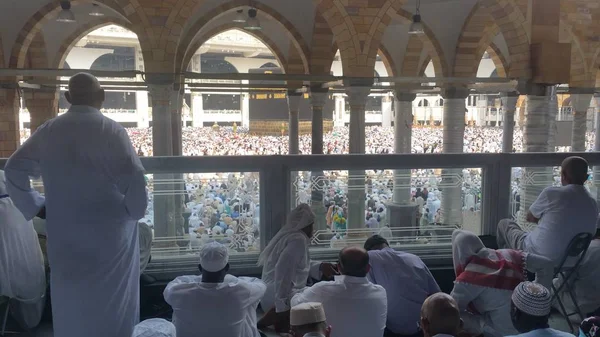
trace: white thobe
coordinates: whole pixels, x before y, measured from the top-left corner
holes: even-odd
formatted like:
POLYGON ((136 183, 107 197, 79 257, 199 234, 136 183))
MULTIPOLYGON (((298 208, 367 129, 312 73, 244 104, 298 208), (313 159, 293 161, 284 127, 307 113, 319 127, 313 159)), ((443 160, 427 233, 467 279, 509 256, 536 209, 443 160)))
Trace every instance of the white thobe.
POLYGON ((267 290, 261 302, 262 309, 266 312, 275 307, 277 312, 283 312, 291 309, 290 302, 293 295, 297 292, 305 288, 309 276, 319 280, 320 276, 320 262, 315 262, 310 260, 309 247, 309 237, 303 232, 300 231, 293 234, 287 239, 287 243, 281 251, 274 251, 268 258, 264 266, 261 279, 267 286, 267 290))
POLYGON ((328 323, 332 326, 331 337, 363 337, 368 336, 379 337, 383 336, 387 317, 387 300, 386 291, 382 286, 373 284, 365 277, 343 276, 335 276, 335 281, 327 282, 320 282, 311 287, 304 290, 294 296, 291 302, 292 306, 309 302, 318 302, 322 303, 328 323))
MULTIPOLYGON (((12 299, 10 311, 24 327, 31 329, 38 325, 41 319, 45 302, 46 284, 44 261, 37 235, 31 221, 27 221, 13 203, 7 194, 1 192, 5 188, 0 188, 0 250, 3 254, 0 254, 0 296, 6 296, 12 299)), ((3 184, 3 175, 0 173, 0 184, 3 184)), ((0 315, 0 322, 4 318, 0 315)))
POLYGON ((87 106, 72 106, 67 113, 44 123, 8 160, 5 169, 8 190, 15 204, 30 221, 45 204, 47 220, 47 250, 51 273, 51 287, 54 329, 55 336, 66 337, 130 337, 139 318, 139 275, 140 265, 137 220, 144 216, 147 205, 144 170, 124 128, 95 109, 87 106), (30 187, 30 176, 44 179, 45 198, 30 187))
POLYGON ((230 275, 226 275, 223 283, 203 283, 201 276, 181 276, 170 282, 164 290, 165 301, 173 307, 173 322, 176 328, 178 337, 213 336, 242 337, 261 337, 257 328, 256 309, 266 290, 265 284, 259 279, 247 277, 237 277, 230 275))

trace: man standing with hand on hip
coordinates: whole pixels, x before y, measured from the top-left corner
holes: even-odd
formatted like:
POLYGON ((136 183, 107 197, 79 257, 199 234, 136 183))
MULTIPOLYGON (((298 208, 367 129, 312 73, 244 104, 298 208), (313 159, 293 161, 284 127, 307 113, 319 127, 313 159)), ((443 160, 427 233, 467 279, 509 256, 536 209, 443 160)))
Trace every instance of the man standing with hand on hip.
POLYGON ((137 220, 145 215, 147 200, 143 167, 123 127, 99 112, 104 100, 104 91, 95 77, 86 73, 79 73, 70 79, 66 98, 72 105, 66 113, 43 124, 8 160, 5 170, 7 188, 15 204, 29 221, 38 214, 46 217, 48 244, 47 249, 51 272, 51 285, 54 335, 58 337, 130 337, 139 318, 139 253, 137 220), (43 178, 45 198, 31 187, 29 177, 43 178))

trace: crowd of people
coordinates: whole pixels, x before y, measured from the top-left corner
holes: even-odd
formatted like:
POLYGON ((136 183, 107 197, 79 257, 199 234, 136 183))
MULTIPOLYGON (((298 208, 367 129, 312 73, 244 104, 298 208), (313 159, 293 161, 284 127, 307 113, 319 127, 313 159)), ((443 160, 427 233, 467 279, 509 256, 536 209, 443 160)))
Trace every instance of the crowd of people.
MULTIPOLYGON (((257 265, 263 268, 261 278, 237 277, 229 274, 231 247, 216 239, 219 231, 235 235, 241 228, 253 235, 254 222, 242 224, 239 215, 246 213, 250 219, 261 210, 255 192, 259 188, 254 175, 227 176, 227 184, 214 178, 200 185, 185 186, 184 198, 197 234, 202 238, 201 222, 209 222, 211 236, 199 247, 198 275, 182 275, 168 283, 162 295, 172 309, 172 320, 150 320, 139 323, 141 259, 150 259, 152 254, 140 254, 140 247, 147 245, 148 240, 140 240, 140 219, 148 220, 148 178, 125 129, 100 113, 105 94, 95 76, 81 72, 70 79, 66 98, 72 105, 67 113, 43 125, 9 159, 0 178, 0 296, 9 296, 8 312, 27 330, 38 325, 46 296, 41 294, 46 271, 31 219, 46 219, 53 331, 56 337, 117 337, 166 336, 193 337, 202 332, 212 336, 259 337, 264 330, 290 334, 294 337, 481 337, 568 337, 573 335, 549 327, 552 306, 558 304, 561 312, 571 325, 565 304, 575 311, 581 337, 598 337, 600 302, 590 294, 598 293, 600 238, 598 205, 583 185, 588 181, 588 163, 581 156, 564 159, 559 171, 560 186, 546 187, 526 211, 526 220, 538 225, 528 233, 511 220, 502 220, 497 227, 497 250, 484 245, 481 238, 465 229, 452 232, 452 257, 456 277, 451 294, 442 293, 431 271, 418 256, 395 249, 383 235, 368 235, 362 248, 352 244, 340 250, 336 263, 312 260, 310 249, 319 219, 309 204, 301 203, 291 211, 283 225, 260 252, 257 265), (43 180, 44 195, 31 186, 31 177, 43 180), (257 319, 259 305, 264 315, 257 319), (572 272, 573 278, 562 278, 572 272)), ((375 185, 367 184, 367 221, 380 216, 383 200, 375 185)), ((414 193, 416 203, 436 201, 436 192, 420 186, 414 193)), ((328 217, 336 222, 332 209, 328 217)))

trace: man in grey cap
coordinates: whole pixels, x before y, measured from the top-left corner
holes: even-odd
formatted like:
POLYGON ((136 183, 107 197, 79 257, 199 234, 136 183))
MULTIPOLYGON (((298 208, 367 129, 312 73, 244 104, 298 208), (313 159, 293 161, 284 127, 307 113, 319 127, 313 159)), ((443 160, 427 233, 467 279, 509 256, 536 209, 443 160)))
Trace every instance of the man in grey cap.
POLYGON ((260 337, 257 327, 256 309, 266 290, 266 285, 259 279, 247 277, 236 277, 227 273, 229 269, 228 256, 228 247, 213 241, 204 245, 200 252, 200 262, 199 269, 203 275, 180 276, 168 284, 164 292, 165 301, 173 307, 173 322, 176 328, 178 337, 196 337, 200 331, 207 331, 213 336, 244 337, 260 337))
POLYGON ((550 328, 548 322, 549 316, 551 311, 552 297, 549 290, 543 286, 539 284, 531 282, 522 282, 514 290, 512 297, 511 315, 514 327, 521 333, 516 336, 525 337, 572 337, 571 334, 550 328))
POLYGON ((293 337, 330 337, 331 327, 327 325, 326 320, 325 312, 321 303, 315 302, 309 302, 293 306, 290 313, 290 319, 291 333, 293 337))

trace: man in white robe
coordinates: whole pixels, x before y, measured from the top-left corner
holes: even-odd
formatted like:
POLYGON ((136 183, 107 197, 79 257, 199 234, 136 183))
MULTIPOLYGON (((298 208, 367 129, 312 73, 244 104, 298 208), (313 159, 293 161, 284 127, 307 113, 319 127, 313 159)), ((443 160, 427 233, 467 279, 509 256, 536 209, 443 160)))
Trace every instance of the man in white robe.
POLYGON ((104 100, 104 92, 96 78, 81 72, 70 79, 68 92, 64 95, 72 105, 68 112, 43 124, 8 160, 5 169, 8 192, 27 220, 45 211, 48 240, 47 250, 51 273, 51 285, 54 335, 62 337, 130 337, 139 318, 139 286, 140 264, 137 220, 144 217, 147 204, 144 169, 123 127, 99 112, 104 100), (45 197, 31 188, 29 177, 43 178, 45 197))
MULTIPOLYGON (((46 281, 43 257, 37 235, 31 221, 27 221, 13 203, 6 189, 5 183, 4 172, 0 169, 0 298, 4 296, 10 300, 10 307, 12 315, 23 328, 31 329, 38 325, 42 316, 45 301, 46 281)), ((5 317, 0 316, 0 325, 5 317)))
POLYGON ((258 322, 259 328, 275 325, 276 332, 289 332, 289 325, 290 303, 293 295, 305 287, 309 276, 316 279, 323 277, 329 278, 338 272, 332 264, 311 261, 309 251, 310 240, 313 234, 313 227, 315 220, 315 215, 307 204, 301 204, 289 214, 288 221, 271 240, 259 257, 259 265, 263 266, 262 279, 268 288, 261 302, 261 307, 267 314, 258 322))

